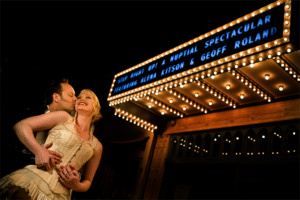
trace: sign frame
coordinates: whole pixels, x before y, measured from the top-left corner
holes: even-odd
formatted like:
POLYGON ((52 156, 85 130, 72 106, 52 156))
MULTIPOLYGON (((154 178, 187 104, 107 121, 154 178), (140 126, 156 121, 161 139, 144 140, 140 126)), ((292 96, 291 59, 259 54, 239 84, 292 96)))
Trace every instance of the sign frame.
MULTIPOLYGON (((115 100, 129 95, 132 95, 139 92, 168 83, 177 79, 212 68, 227 63, 242 59, 243 57, 247 57, 258 53, 281 45, 290 41, 290 33, 291 11, 291 0, 278 0, 267 5, 228 23, 191 40, 175 47, 165 52, 151 58, 135 66, 121 72, 115 75, 113 82, 110 89, 108 100, 109 101, 115 100), (180 52, 183 48, 190 47, 197 42, 202 40, 206 42, 208 38, 217 34, 220 32, 246 21, 251 21, 251 19, 258 15, 266 12, 273 9, 283 4, 284 4, 282 37, 250 48, 245 50, 239 51, 231 55, 226 56, 203 64, 187 70, 186 71, 182 71, 176 74, 172 74, 169 76, 161 79, 133 89, 122 92, 118 94, 112 96, 112 94, 117 78, 126 74, 130 75, 130 72, 137 71, 137 69, 146 69, 142 67, 149 66, 154 66, 158 59, 162 59, 175 52, 180 52)), ((139 75, 137 72, 136 74, 138 77, 139 75)))

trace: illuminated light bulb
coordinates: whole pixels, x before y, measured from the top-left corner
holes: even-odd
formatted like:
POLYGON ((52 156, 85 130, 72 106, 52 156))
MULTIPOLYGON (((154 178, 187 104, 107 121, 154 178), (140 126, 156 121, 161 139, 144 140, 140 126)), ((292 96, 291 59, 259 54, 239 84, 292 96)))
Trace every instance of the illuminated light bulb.
POLYGON ((207 113, 207 109, 205 109, 204 111, 205 115, 207 113))
POLYGON ((268 102, 271 102, 271 98, 269 96, 268 98, 268 102))
POLYGON ((173 99, 170 99, 169 102, 172 103, 173 103, 173 99))
POLYGON ((195 93, 195 97, 198 97, 199 95, 199 93, 195 93))
POLYGON ((291 52, 291 48, 288 48, 287 51, 289 54, 291 52))
POLYGON ((244 62, 241 64, 244 66, 247 64, 244 62))
POLYGON ((236 108, 236 104, 233 104, 233 108, 236 108))
POLYGON ((260 94, 260 90, 258 88, 256 92, 258 94, 260 94))
POLYGON ((238 65, 235 65, 236 70, 238 67, 238 65))
POLYGON ((239 140, 239 137, 236 137, 236 140, 239 140))
POLYGON ((269 74, 265 74, 265 80, 269 80, 270 76, 269 74))
POLYGON ((211 79, 214 79, 216 77, 213 75, 212 74, 211 79))
POLYGON ((227 84, 226 87, 227 90, 231 89, 230 88, 230 84, 227 84))
POLYGON ((149 105, 148 104, 148 108, 151 108, 153 106, 149 105))
POLYGON ((250 64, 250 67, 253 68, 254 66, 254 64, 250 64))
POLYGON ((161 115, 164 115, 164 112, 161 112, 161 115))
POLYGON ((184 112, 186 109, 186 107, 183 107, 184 112))
POLYGON ((273 56, 270 54, 269 53, 268 58, 271 58, 273 56))
POLYGON ((281 54, 280 50, 279 52, 278 50, 277 55, 280 56, 281 54))
POLYGON ((244 94, 241 94, 240 97, 240 99, 244 99, 244 94))
POLYGON ((212 101, 209 101, 209 105, 211 106, 213 104, 212 101))
POLYGON ((279 86, 279 91, 283 91, 283 86, 279 86))
POLYGON ((285 21, 285 24, 288 25, 290 23, 287 21, 285 21))
POLYGON ((275 41, 274 44, 277 44, 279 42, 275 41))

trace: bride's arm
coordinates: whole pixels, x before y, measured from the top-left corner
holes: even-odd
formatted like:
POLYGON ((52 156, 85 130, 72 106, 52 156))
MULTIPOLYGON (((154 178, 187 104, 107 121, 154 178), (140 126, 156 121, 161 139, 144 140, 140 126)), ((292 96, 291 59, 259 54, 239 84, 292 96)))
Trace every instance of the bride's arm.
POLYGON ((16 134, 19 139, 28 149, 30 151, 36 156, 36 164, 41 166, 42 164, 50 169, 49 160, 52 157, 49 152, 46 151, 45 148, 41 147, 35 138, 33 132, 44 130, 47 130, 53 127, 58 124, 65 122, 70 119, 71 116, 66 112, 64 111, 58 111, 56 112, 52 112, 32 117, 27 118, 15 124, 13 128, 16 134))

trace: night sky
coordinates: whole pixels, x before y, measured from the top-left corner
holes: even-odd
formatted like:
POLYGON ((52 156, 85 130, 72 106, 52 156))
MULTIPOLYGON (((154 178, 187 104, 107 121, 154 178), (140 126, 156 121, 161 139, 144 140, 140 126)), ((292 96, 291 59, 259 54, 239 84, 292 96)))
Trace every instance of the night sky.
POLYGON ((81 1, 65 2, 2 2, 1 9, 1 31, 2 93, 1 98, 3 106, 16 99, 18 105, 32 109, 43 104, 43 90, 50 80, 55 77, 66 76, 77 93, 84 88, 90 88, 100 97, 100 101, 105 104, 114 75, 121 71, 131 67, 187 41, 233 20, 272 2, 273 1, 255 1, 250 1, 152 1, 146 2, 130 1, 91 1, 85 2, 81 1), (8 90, 20 90, 17 92, 7 93, 8 90), (20 102, 19 96, 23 96, 20 102))

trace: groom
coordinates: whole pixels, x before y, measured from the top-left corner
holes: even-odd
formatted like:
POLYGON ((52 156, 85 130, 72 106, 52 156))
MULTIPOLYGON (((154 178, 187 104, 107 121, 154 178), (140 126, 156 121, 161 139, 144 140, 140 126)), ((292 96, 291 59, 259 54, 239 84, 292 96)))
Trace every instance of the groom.
MULTIPOLYGON (((77 99, 73 87, 69 84, 67 79, 62 79, 60 80, 53 81, 47 88, 45 92, 45 103, 48 109, 46 112, 60 111, 61 110, 65 111, 74 116, 75 108, 75 103, 77 99)), ((37 168, 48 171, 54 168, 58 164, 57 160, 61 161, 62 155, 57 152, 49 150, 53 143, 45 144, 46 139, 48 135, 48 131, 41 131, 36 134, 36 139, 40 145, 44 147, 52 156, 48 162, 50 163, 50 168, 46 168, 47 163, 37 163, 36 161, 37 168)), ((72 181, 72 179, 80 179, 78 171, 74 164, 70 164, 66 166, 61 166, 56 170, 60 171, 62 170, 65 175, 69 175, 66 177, 70 177, 68 181, 72 181)))

